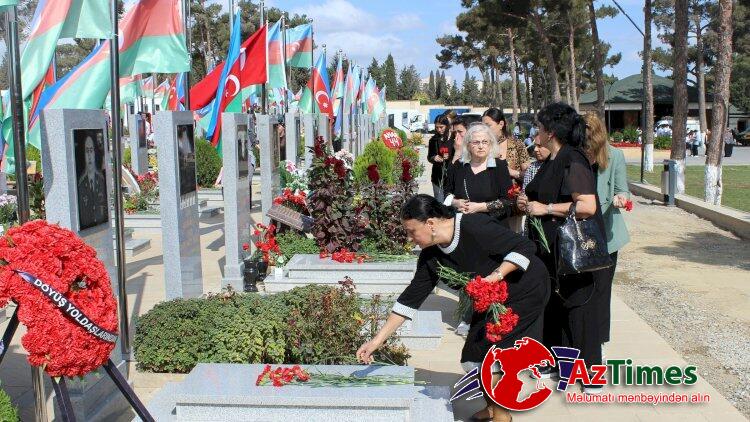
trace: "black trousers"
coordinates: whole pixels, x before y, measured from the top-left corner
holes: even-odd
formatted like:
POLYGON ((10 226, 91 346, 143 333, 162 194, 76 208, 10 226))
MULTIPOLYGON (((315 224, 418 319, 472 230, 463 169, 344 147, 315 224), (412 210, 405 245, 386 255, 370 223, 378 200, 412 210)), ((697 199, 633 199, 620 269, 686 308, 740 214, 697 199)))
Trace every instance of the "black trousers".
POLYGON ((598 277, 597 284, 597 288, 599 291, 600 304, 599 308, 600 314, 599 319, 600 325, 600 336, 602 343, 610 341, 611 313, 611 302, 612 286, 616 268, 618 253, 615 252, 610 255, 613 265, 594 274, 598 277))
POLYGON ((549 348, 553 346, 562 346, 575 348, 581 351, 580 358, 584 359, 587 366, 602 364, 601 347, 602 343, 600 317, 601 317, 602 291, 597 288, 598 280, 601 276, 598 272, 592 272, 560 277, 559 293, 554 293, 555 283, 551 280, 553 291, 544 313, 543 344, 549 348))
POLYGON ((731 157, 733 152, 734 145, 732 144, 725 144, 724 147, 725 157, 731 157))

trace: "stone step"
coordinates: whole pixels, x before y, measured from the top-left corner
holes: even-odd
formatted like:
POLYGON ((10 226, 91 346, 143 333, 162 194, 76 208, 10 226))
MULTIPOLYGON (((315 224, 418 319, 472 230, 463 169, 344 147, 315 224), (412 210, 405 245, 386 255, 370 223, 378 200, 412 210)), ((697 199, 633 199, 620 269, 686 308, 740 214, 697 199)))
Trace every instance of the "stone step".
POLYGON ((202 218, 208 218, 213 217, 219 215, 222 210, 222 208, 214 206, 207 206, 205 207, 201 207, 199 210, 199 217, 202 218))
POLYGON ((198 198, 200 202, 204 200, 208 202, 206 205, 216 207, 223 207, 224 202, 223 193, 221 189, 198 189, 198 198))
POLYGON ((162 233, 161 214, 131 214, 125 216, 125 227, 138 231, 139 233, 150 234, 148 235, 156 234, 160 235, 162 233))
POLYGON ((133 257, 151 248, 151 239, 136 239, 132 238, 127 240, 125 244, 126 257, 133 257))
POLYGON ((440 346, 443 334, 442 319, 442 315, 440 311, 418 311, 409 326, 403 325, 397 332, 402 343, 410 350, 435 350, 440 346))
MULTIPOLYGON (((217 364, 198 364, 181 384, 169 383, 155 395, 147 407, 157 421, 277 421, 300 420, 315 422, 326 422, 344 420, 427 422, 453 420, 448 387, 427 387, 411 385, 390 385, 350 387, 290 385, 280 388, 269 386, 256 386, 255 381, 265 365, 217 364)), ((396 366, 302 365, 314 379, 316 373, 368 376, 389 375, 414 379, 414 368, 396 366)))

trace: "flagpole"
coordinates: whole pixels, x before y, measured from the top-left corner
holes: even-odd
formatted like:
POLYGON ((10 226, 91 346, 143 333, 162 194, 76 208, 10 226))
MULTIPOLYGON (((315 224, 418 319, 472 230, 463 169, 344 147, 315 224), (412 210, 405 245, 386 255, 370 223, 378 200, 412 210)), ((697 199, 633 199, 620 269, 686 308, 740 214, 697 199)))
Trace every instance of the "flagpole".
MULTIPOLYGON (((23 224, 30 219, 30 209, 28 187, 25 144, 26 144, 23 111, 23 105, 20 62, 20 52, 18 34, 17 6, 10 6, 5 13, 6 45, 9 59, 8 74, 10 107, 12 115, 12 125, 14 145, 16 184, 17 214, 19 224, 23 224)), ((34 408, 37 421, 48 421, 43 373, 41 367, 33 366, 31 370, 35 403, 34 408)), ((4 356, 2 351, 0 355, 0 359, 4 356)), ((10 345, 5 345, 6 350, 10 345)))
POLYGON ((315 97, 316 89, 315 91, 316 86, 316 82, 313 73, 313 69, 315 65, 315 61, 314 52, 315 48, 314 37, 314 29, 312 25, 313 19, 309 20, 311 27, 311 58, 310 77, 312 81, 312 91, 311 93, 312 97, 311 104, 312 110, 312 114, 315 114, 315 109, 316 101, 315 97))
MULTIPOLYGON (((286 41, 287 43, 286 35, 286 31, 289 27, 288 20, 288 13, 284 11, 284 16, 286 16, 284 30, 284 41, 285 45, 284 52, 284 64, 286 67, 286 60, 288 59, 286 56, 286 41)), ((286 78, 287 90, 291 90, 291 71, 292 73, 291 66, 288 70, 285 66, 285 74, 286 78)), ((287 92, 286 100, 287 104, 289 103, 289 95, 287 92)), ((288 112, 288 105, 287 109, 288 112)))
POLYGON ((110 42, 111 96, 113 160, 114 191, 115 227, 116 257, 118 289, 118 300, 120 311, 120 342, 122 359, 128 362, 132 361, 131 356, 126 281, 125 237, 124 230, 124 216, 122 190, 122 128, 120 120, 119 56, 118 1, 111 1, 112 35, 110 42))
MULTIPOLYGON (((151 74, 152 81, 151 100, 151 116, 155 115, 155 92, 157 85, 156 86, 157 81, 155 72, 151 74)), ((151 129, 153 130, 153 126, 151 129)))
MULTIPOLYGON (((190 0, 182 0, 185 32, 185 38, 189 61, 191 68, 192 66, 191 41, 189 20, 190 10, 190 0)), ((190 111, 190 69, 185 73, 184 80, 184 93, 185 109, 190 111)), ((179 111, 179 96, 177 99, 177 108, 179 111)), ((231 17, 231 10, 230 15, 231 17)))
MULTIPOLYGON (((262 114, 268 114, 267 93, 268 69, 268 42, 266 38, 266 47, 265 45, 266 53, 266 82, 262 84, 261 89, 261 106, 262 114)), ((267 25, 265 11, 265 1, 261 0, 260 5, 260 26, 267 25)))
POLYGON ((282 68, 284 72, 284 79, 287 86, 284 90, 284 111, 287 112, 289 111, 288 104, 288 97, 287 93, 288 87, 287 78, 286 59, 287 61, 286 52, 286 47, 287 43, 286 34, 286 25, 285 14, 282 13, 281 19, 282 21, 281 25, 282 35, 282 68))

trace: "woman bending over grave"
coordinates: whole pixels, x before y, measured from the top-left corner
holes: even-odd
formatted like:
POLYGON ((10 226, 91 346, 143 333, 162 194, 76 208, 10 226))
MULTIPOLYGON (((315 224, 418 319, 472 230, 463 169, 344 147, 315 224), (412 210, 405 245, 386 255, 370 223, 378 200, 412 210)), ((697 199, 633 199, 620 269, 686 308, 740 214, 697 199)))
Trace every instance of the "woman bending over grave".
MULTIPOLYGON (((542 332, 543 311, 550 295, 547 269, 535 255, 535 245, 529 240, 511 231, 496 219, 484 213, 462 214, 427 195, 418 195, 407 201, 401 212, 402 223, 409 236, 422 250, 419 257, 415 274, 410 284, 398 298, 385 324, 372 340, 362 345, 357 352, 357 357, 361 362, 370 363, 374 352, 408 319, 412 319, 437 284, 439 266, 481 277, 496 284, 505 279, 508 297, 503 304, 519 317, 515 327, 498 341, 489 341, 486 326, 491 320, 490 313, 474 311, 469 332, 462 351, 460 361, 467 372, 480 365, 492 345, 502 348, 512 347, 515 341, 525 337, 541 340, 542 332)), ((511 419, 510 413, 487 398, 488 408, 474 417, 506 422, 511 419)))

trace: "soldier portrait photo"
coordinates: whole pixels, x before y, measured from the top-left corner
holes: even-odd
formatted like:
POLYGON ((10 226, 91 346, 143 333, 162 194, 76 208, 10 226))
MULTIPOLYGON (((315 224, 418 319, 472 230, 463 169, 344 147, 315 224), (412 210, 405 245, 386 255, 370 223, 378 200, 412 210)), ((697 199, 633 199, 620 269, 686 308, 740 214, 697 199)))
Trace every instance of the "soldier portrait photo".
POLYGON ((105 143, 102 129, 80 129, 73 131, 78 203, 79 227, 81 231, 108 222, 107 186, 104 167, 105 159, 105 143))
POLYGON ((180 197, 196 191, 195 147, 194 142, 192 125, 177 125, 179 173, 180 183, 180 197))
POLYGON ((247 139, 248 139, 248 125, 238 125, 237 128, 238 165, 239 173, 239 177, 247 177, 248 173, 248 149, 249 147, 247 139))

